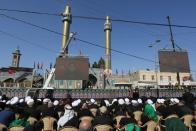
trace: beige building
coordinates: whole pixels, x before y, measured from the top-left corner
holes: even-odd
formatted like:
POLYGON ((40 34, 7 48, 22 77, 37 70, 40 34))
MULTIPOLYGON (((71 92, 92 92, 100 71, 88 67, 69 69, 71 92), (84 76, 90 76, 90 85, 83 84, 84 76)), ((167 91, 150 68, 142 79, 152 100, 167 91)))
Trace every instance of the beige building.
MULTIPOLYGON (((176 86, 178 85, 177 74, 178 73, 166 72, 156 72, 152 70, 140 70, 130 74, 130 81, 132 82, 132 86, 134 87, 151 86, 155 86, 157 85, 161 87, 176 86)), ((187 86, 191 84, 190 80, 191 74, 189 73, 179 73, 180 85, 183 86, 187 86)))

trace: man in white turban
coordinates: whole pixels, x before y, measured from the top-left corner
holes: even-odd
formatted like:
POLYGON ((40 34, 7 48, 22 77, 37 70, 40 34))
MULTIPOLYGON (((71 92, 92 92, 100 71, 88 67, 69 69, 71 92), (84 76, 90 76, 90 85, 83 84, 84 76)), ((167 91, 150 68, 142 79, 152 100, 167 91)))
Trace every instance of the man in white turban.
POLYGON ((57 123, 57 125, 58 129, 64 126, 68 121, 74 117, 74 111, 73 111, 71 106, 67 104, 66 106, 65 104, 64 110, 65 108, 64 115, 61 117, 60 118, 57 123))

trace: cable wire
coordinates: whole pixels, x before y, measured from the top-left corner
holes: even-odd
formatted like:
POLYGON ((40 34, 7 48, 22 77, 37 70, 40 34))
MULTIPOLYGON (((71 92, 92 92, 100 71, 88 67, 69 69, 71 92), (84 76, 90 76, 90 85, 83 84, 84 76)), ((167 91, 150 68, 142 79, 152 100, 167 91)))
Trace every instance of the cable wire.
MULTIPOLYGON (((141 57, 134 55, 124 52, 114 49, 111 49, 111 51, 121 54, 136 58, 137 59, 143 60, 149 62, 153 62, 154 64, 154 61, 146 58, 141 57)), ((74 37, 74 39, 75 39, 81 42, 91 45, 102 48, 107 49, 105 46, 102 46, 88 41, 84 40, 74 37)))
POLYGON ((9 9, 1 8, 0 11, 6 11, 13 12, 26 13, 34 14, 43 15, 56 16, 61 16, 61 14, 53 13, 37 12, 35 11, 19 10, 13 9, 9 9))
MULTIPOLYGON (((170 25, 161 23, 147 22, 135 21, 131 20, 117 19, 111 19, 111 21, 116 22, 126 23, 139 24, 151 26, 158 26, 167 27, 170 25)), ((62 13, 57 14, 53 13, 54 14, 50 13, 39 12, 33 11, 20 10, 6 9, 0 8, 1 11, 7 11, 14 12, 27 13, 36 14, 43 15, 58 16, 62 16, 62 13)), ((95 20, 104 21, 107 19, 99 17, 85 16, 74 15, 71 17, 81 19, 95 20)), ((196 26, 181 25, 173 24, 170 26, 174 27, 183 28, 196 29, 196 26)))
POLYGON ((0 14, 0 15, 5 17, 9 19, 10 19, 21 22, 25 24, 30 25, 34 27, 39 28, 43 30, 45 30, 51 32, 52 32, 58 35, 62 35, 63 34, 56 31, 51 30, 47 28, 37 25, 31 23, 17 18, 3 14, 0 14))
POLYGON ((41 45, 31 42, 22 38, 12 34, 4 31, 2 30, 0 30, 0 34, 1 33, 12 38, 22 41, 29 45, 41 48, 42 49, 43 49, 56 54, 56 53, 60 53, 54 50, 41 45))
MULTIPOLYGON (((9 16, 4 14, 0 14, 1 15, 6 17, 6 18, 21 22, 28 25, 38 28, 44 30, 57 34, 58 35, 65 36, 67 36, 62 33, 60 33, 56 31, 43 27, 39 26, 23 20, 18 19, 14 17, 9 16)), ((141 59, 145 61, 151 62, 155 62, 154 61, 149 59, 137 56, 131 54, 116 50, 117 49, 111 49, 112 51, 123 54, 129 56, 136 58, 141 59)), ((106 49, 106 47, 96 44, 92 43, 93 42, 89 42, 85 40, 84 40, 74 37, 74 39, 75 39, 84 43, 85 43, 96 46, 102 48, 106 49)))
MULTIPOLYGON (((36 25, 29 22, 27 22, 23 20, 18 19, 14 17, 9 16, 4 14, 0 14, 1 16, 5 16, 6 18, 21 22, 37 28, 39 28, 43 30, 49 31, 49 32, 57 34, 58 35, 65 36, 67 36, 63 34, 56 31, 54 31, 50 29, 36 25)), ((124 52, 114 49, 111 49, 111 51, 119 53, 125 55, 136 58, 137 59, 138 59, 149 62, 154 63, 160 63, 153 60, 148 59, 143 57, 141 57, 134 55, 124 52)), ((74 39, 90 45, 91 45, 102 48, 107 49, 105 46, 102 46, 85 40, 83 40, 79 38, 74 37, 74 39)), ((192 70, 189 71, 195 72, 196 72, 196 71, 192 70)), ((166 65, 165 63, 164 65, 166 65)))

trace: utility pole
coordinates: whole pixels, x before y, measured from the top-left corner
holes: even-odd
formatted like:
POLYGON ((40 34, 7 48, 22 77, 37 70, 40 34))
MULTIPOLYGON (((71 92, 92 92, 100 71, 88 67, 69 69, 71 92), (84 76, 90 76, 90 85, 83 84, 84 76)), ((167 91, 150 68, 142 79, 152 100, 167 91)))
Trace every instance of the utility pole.
MULTIPOLYGON (((171 17, 167 16, 169 27, 170 32, 171 42, 173 50, 173 52, 176 52, 174 38, 173 40, 173 35, 171 25, 170 18, 171 17)), ((178 87, 180 84, 180 79, 179 72, 176 72, 176 78, 178 83, 178 87)))
POLYGON ((173 50, 175 53, 175 42, 174 42, 172 30, 171 25, 170 18, 171 17, 167 16, 169 26, 170 32, 170 37, 172 45, 173 50))
MULTIPOLYGON (((157 54, 157 49, 155 49, 155 64, 154 62, 155 66, 155 75, 156 79, 155 77, 156 81, 155 88, 156 89, 157 97, 158 99, 159 95, 159 89, 158 76, 158 68, 157 61, 157 57, 156 52, 157 54)), ((150 48, 153 48, 155 46, 157 46, 155 45, 161 42, 161 40, 156 40, 155 42, 147 46, 150 48)))

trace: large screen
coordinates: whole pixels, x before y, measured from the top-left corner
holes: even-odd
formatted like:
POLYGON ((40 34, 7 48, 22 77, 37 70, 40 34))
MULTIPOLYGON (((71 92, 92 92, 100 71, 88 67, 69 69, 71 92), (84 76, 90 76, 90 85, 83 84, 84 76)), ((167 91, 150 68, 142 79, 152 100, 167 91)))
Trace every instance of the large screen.
POLYGON ((169 50, 170 51, 164 50, 159 50, 159 58, 160 72, 185 72, 189 73, 190 71, 188 55, 189 54, 185 51, 174 51, 176 52, 169 50))
POLYGON ((55 75, 55 79, 58 80, 86 80, 88 79, 89 71, 89 65, 88 58, 84 57, 81 57, 78 56, 74 57, 67 57, 63 58, 61 57, 56 59, 56 64, 55 75))

